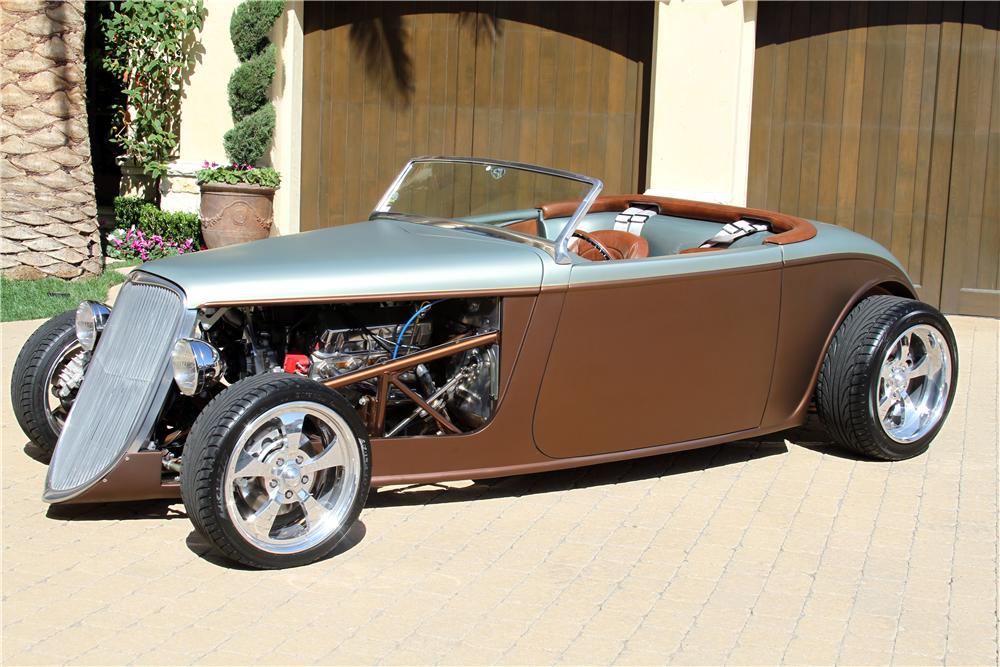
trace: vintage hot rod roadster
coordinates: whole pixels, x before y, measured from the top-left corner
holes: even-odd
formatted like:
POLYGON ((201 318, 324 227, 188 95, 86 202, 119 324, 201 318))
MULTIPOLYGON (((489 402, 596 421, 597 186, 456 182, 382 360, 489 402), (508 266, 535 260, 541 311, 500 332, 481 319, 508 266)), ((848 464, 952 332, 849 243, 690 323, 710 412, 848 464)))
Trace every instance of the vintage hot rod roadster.
POLYGON ((496 477, 654 455, 767 434, 803 424, 814 409, 834 441, 864 457, 896 461, 923 453, 942 425, 954 396, 958 362, 953 334, 942 314, 920 300, 900 264, 877 243, 844 229, 772 212, 636 194, 599 197, 599 180, 536 166, 471 158, 420 158, 409 161, 366 222, 159 260, 134 270, 112 308, 91 301, 46 323, 29 339, 16 362, 11 393, 18 421, 33 443, 52 455, 43 500, 58 503, 181 497, 194 526, 226 556, 252 566, 270 568, 306 564, 328 555, 357 519, 371 486, 496 477))

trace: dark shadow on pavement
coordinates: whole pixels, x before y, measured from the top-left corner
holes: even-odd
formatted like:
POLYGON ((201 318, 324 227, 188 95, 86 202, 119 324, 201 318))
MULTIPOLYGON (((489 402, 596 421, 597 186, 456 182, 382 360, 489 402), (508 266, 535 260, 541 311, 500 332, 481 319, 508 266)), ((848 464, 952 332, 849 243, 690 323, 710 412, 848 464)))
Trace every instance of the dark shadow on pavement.
MULTIPOLYGON (((192 531, 186 539, 186 544, 193 553, 204 560, 214 565, 228 569, 250 571, 257 569, 228 559, 217 550, 197 531, 192 531)), ((321 562, 328 559, 337 557, 358 545, 364 538, 366 534, 366 525, 359 519, 337 546, 332 553, 316 562, 321 562)))
POLYGON ((401 506, 468 501, 478 499, 521 496, 554 491, 571 491, 575 489, 677 475, 735 464, 787 453, 782 434, 775 434, 758 441, 741 441, 692 450, 565 470, 472 481, 468 486, 459 487, 440 484, 420 484, 399 488, 371 491, 366 507, 401 506))
POLYGON ((47 518, 66 521, 106 521, 186 519, 187 516, 179 499, 172 500, 146 500, 111 503, 101 503, 54 505, 49 507, 46 514, 47 518))

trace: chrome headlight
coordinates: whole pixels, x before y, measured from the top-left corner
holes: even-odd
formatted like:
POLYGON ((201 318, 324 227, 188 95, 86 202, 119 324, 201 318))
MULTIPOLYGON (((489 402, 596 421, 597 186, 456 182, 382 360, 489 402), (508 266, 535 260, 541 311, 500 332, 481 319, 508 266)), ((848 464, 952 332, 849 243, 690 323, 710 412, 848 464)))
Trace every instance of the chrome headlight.
POLYGON ((184 338, 177 341, 173 349, 171 357, 174 379, 175 383, 182 394, 190 396, 198 394, 210 383, 219 380, 225 372, 225 365, 217 349, 210 344, 201 340, 189 338, 184 338))
POLYGON ((89 301, 82 301, 76 310, 75 324, 77 339, 85 351, 92 351, 111 313, 111 309, 100 303, 89 301))

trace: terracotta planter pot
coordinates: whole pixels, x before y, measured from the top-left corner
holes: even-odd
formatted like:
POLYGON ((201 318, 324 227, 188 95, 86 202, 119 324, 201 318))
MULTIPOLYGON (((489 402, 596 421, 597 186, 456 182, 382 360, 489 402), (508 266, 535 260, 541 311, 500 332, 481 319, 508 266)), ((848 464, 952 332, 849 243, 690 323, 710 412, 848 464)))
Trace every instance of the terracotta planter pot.
POLYGON ((207 248, 214 248, 267 238, 273 223, 273 197, 276 189, 261 186, 240 184, 234 185, 219 183, 203 183, 201 187, 200 214, 202 233, 207 248))

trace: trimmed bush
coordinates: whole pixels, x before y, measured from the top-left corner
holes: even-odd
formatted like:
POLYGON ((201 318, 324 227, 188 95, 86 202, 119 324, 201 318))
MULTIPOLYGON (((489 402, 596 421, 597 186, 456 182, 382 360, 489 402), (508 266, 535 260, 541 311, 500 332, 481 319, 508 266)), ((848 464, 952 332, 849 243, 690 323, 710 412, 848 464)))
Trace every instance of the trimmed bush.
POLYGON ((115 229, 128 229, 134 226, 138 226, 141 208, 147 203, 143 198, 128 196, 119 196, 114 198, 115 229))
POLYGON ((271 102, 241 120, 230 130, 224 136, 224 146, 227 156, 235 163, 239 165, 254 165, 267 153, 272 137, 276 120, 275 110, 271 102))
POLYGON ((256 166, 265 155, 271 142, 275 124, 275 111, 267 96, 276 68, 276 48, 268 43, 268 35, 274 23, 284 10, 284 0, 247 0, 238 6, 231 19, 230 32, 235 50, 242 63, 231 76, 229 87, 229 101, 235 126, 224 135, 224 148, 229 159, 235 167, 256 166))
POLYGON ((188 239, 192 239, 196 248, 201 246, 200 220, 198 214, 192 213, 162 211, 154 205, 146 203, 141 209, 136 229, 141 232, 147 237, 158 236, 166 240, 177 242, 182 242, 188 239))
POLYGON ((276 48, 273 44, 269 44, 262 53, 251 58, 233 72, 228 85, 228 98, 234 122, 238 122, 266 104, 268 100, 270 84, 275 73, 276 65, 276 48))
POLYGON ((284 11, 284 0, 249 0, 239 5, 231 17, 230 33, 235 52, 241 61, 247 61, 266 46, 271 28, 284 11))

